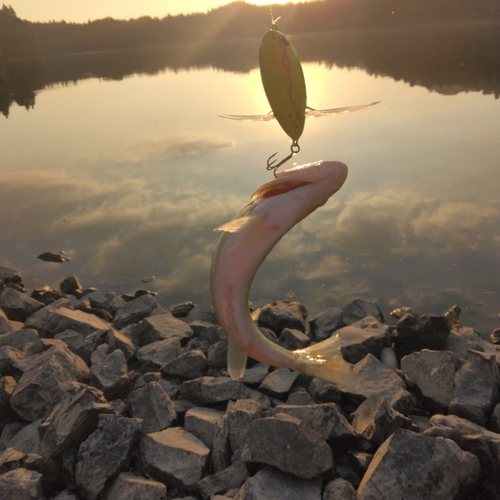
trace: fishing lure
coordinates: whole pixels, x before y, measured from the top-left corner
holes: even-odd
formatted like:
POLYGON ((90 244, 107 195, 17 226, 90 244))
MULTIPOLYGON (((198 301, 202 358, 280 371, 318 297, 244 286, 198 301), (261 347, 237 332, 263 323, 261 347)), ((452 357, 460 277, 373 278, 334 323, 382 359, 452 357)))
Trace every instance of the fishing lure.
POLYGON ((276 177, 276 169, 300 151, 298 141, 304 131, 305 117, 318 117, 346 113, 363 109, 378 103, 379 101, 368 104, 320 110, 307 106, 307 98, 305 80, 300 60, 294 48, 285 35, 278 30, 276 23, 278 19, 272 19, 272 26, 264 35, 260 44, 259 61, 262 83, 272 111, 265 115, 237 115, 219 114, 220 117, 242 121, 267 121, 276 119, 287 135, 292 139, 291 150, 290 154, 278 163, 273 159, 277 153, 271 155, 267 162, 267 170, 273 170, 276 177))

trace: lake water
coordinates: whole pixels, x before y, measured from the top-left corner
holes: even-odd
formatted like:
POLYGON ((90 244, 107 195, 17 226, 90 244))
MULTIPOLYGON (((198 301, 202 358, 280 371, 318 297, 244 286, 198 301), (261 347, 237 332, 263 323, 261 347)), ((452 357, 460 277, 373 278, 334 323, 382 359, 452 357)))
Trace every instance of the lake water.
MULTIPOLYGON (((270 111, 260 81, 257 58, 259 40, 248 40, 213 48, 232 60, 234 67, 200 59, 200 52, 170 65, 158 64, 106 75, 106 69, 128 54, 89 54, 57 61, 57 69, 81 66, 75 76, 60 76, 51 60, 46 60, 46 87, 38 90, 32 110, 12 104, 8 118, 0 117, 0 264, 20 271, 28 289, 47 284, 55 288, 66 275, 76 274, 83 285, 120 293, 145 287, 158 293, 158 301, 165 306, 191 299, 203 309, 209 309, 209 266, 219 233, 212 230, 233 217, 248 201, 254 190, 273 176, 264 167, 273 152, 286 156, 291 142, 276 122, 246 123, 220 119, 216 113, 264 114, 270 111), (72 260, 61 265, 36 259, 41 252, 65 250, 72 260), (238 51, 249 65, 238 66, 238 51), (156 276, 145 286, 140 278, 156 276)), ((394 307, 409 306, 416 311, 440 314, 456 303, 462 307, 462 321, 487 335, 500 324, 500 105, 498 80, 469 80, 459 64, 442 78, 437 67, 434 82, 425 71, 427 64, 415 59, 406 62, 408 73, 372 68, 370 59, 334 62, 316 54, 304 38, 291 38, 303 60, 310 107, 327 108, 381 101, 378 105, 352 114, 308 120, 294 162, 301 164, 323 159, 340 160, 350 167, 346 184, 328 203, 297 226, 276 247, 258 272, 250 298, 257 307, 276 299, 299 300, 314 314, 330 306, 342 307, 356 297, 377 301, 386 316, 394 307)), ((171 49, 155 49, 149 62, 171 49)))

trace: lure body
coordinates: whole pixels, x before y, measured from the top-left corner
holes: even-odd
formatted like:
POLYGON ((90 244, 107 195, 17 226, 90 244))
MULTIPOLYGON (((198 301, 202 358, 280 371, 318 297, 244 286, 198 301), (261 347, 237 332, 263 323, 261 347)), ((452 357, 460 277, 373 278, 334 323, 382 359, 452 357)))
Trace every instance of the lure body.
POLYGON ((255 273, 277 242, 296 224, 326 202, 343 184, 347 175, 347 168, 343 163, 322 161, 277 173, 276 178, 262 185, 253 195, 250 202, 233 220, 216 229, 224 232, 218 244, 211 266, 211 294, 215 312, 220 324, 228 336, 228 372, 232 378, 241 378, 245 371, 247 356, 264 363, 292 369, 333 382, 354 383, 354 377, 351 372, 351 365, 344 361, 340 353, 340 342, 338 336, 334 336, 311 347, 290 352, 267 339, 259 330, 251 318, 248 307, 248 295, 255 273))

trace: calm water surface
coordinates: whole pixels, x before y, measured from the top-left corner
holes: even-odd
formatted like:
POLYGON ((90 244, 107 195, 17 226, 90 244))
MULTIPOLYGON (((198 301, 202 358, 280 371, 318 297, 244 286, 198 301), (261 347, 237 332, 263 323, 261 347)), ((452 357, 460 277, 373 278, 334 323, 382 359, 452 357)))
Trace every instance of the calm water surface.
MULTIPOLYGON (((216 113, 261 114, 269 112, 257 68, 233 72, 202 65, 125 76, 121 81, 90 77, 76 83, 56 84, 38 91, 33 110, 13 105, 8 118, 0 118, 0 265, 19 269, 29 289, 46 284, 56 288, 64 276, 76 274, 84 286, 96 286, 102 291, 131 292, 142 287, 141 277, 157 276, 147 287, 157 292, 163 306, 191 299, 204 309, 210 307, 208 274, 212 253, 220 235, 212 230, 233 217, 248 201, 254 190, 272 176, 265 168, 266 159, 277 150, 282 157, 288 153, 289 140, 277 123, 243 123, 219 119, 216 113), (36 258, 42 251, 65 250, 73 260, 63 264, 45 263, 36 258)), ((483 93, 443 84, 433 89, 352 67, 310 61, 304 63, 309 105, 318 109, 380 101, 379 105, 349 115, 307 120, 297 164, 323 159, 340 160, 349 166, 349 176, 343 188, 324 206, 292 230, 276 247, 258 272, 250 298, 257 307, 276 299, 299 300, 314 314, 330 306, 342 307, 358 296, 378 303, 386 315, 395 307, 408 306, 419 312, 442 313, 456 303, 463 308, 462 321, 486 334, 499 325, 500 299, 500 99, 483 93)))

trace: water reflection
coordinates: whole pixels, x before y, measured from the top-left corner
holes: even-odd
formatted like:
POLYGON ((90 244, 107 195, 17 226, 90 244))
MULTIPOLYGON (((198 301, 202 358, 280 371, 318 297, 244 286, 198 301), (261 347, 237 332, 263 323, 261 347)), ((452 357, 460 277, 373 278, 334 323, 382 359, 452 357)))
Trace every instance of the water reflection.
MULTIPOLYGON (((278 124, 244 124, 220 120, 215 114, 228 111, 265 113, 268 109, 255 66, 255 41, 249 44, 248 58, 243 47, 236 58, 230 44, 223 48, 235 57, 224 69, 237 65, 249 73, 235 74, 207 68, 163 72, 165 52, 159 48, 141 62, 124 54, 75 56, 83 65, 48 62, 46 84, 88 78, 75 86, 45 88, 39 93, 33 113, 13 106, 8 120, 0 121, 0 264, 20 269, 29 287, 46 284, 56 287, 63 277, 74 272, 84 285, 122 292, 142 287, 140 278, 153 275, 158 278, 146 286, 158 292, 164 306, 187 299, 209 308, 208 271, 212 252, 218 236, 212 229, 232 218, 247 202, 254 189, 270 178, 264 167, 270 151, 289 149, 278 124), (64 249, 73 260, 63 265, 37 261, 39 252, 64 249), (90 78, 87 73, 108 78, 119 78, 135 72, 142 74, 119 81, 90 78)), ((467 91, 452 97, 351 68, 369 64, 370 73, 390 74, 398 69, 398 78, 417 83, 415 69, 397 57, 381 66, 373 55, 358 59, 367 48, 360 40, 350 57, 342 51, 342 37, 332 42, 339 66, 305 62, 304 68, 313 106, 324 107, 382 99, 377 107, 347 116, 307 121, 299 163, 325 158, 342 160, 350 167, 348 181, 326 206, 298 226, 277 246, 259 272, 250 298, 258 305, 281 297, 301 300, 313 314, 331 305, 342 306, 357 296, 378 301, 386 313, 395 306, 408 305, 419 311, 441 313, 456 302, 464 308, 464 323, 475 325, 487 333, 498 323, 500 260, 500 219, 498 159, 500 155, 500 100, 471 91, 484 80, 472 72, 451 72, 444 78, 436 65, 419 77, 430 88, 447 82, 467 91)), ((305 59, 327 61, 326 55, 313 53, 306 36, 293 41, 305 59)), ((195 59, 200 66, 217 66, 208 48, 200 49, 195 59)), ((498 93, 497 77, 485 78, 498 93)))

